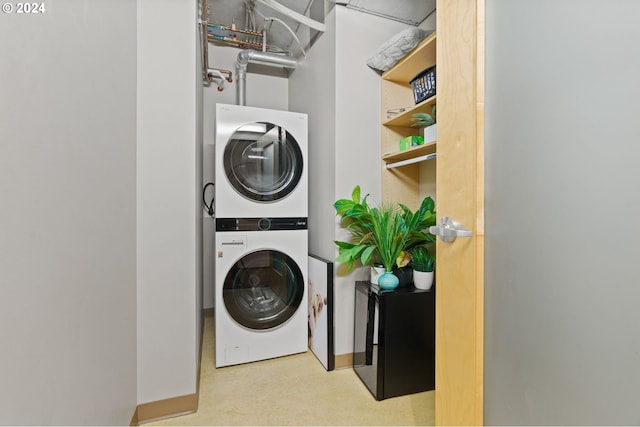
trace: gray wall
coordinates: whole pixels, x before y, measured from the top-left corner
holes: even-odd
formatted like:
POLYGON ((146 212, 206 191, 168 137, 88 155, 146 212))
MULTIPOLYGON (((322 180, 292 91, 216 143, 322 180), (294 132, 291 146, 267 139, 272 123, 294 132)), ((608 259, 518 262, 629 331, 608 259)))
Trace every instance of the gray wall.
POLYGON ((137 250, 138 404, 195 393, 197 385, 199 328, 201 308, 197 304, 201 275, 197 269, 201 255, 198 231, 201 230, 202 214, 200 206, 202 182, 201 167, 202 142, 198 127, 201 108, 198 97, 200 72, 196 66, 199 42, 196 30, 197 16, 197 1, 137 0, 137 66, 137 250))
POLYGON ((0 293, 0 424, 65 425, 128 424, 136 404, 136 37, 136 3, 127 1, 82 2, 60 0, 45 2, 46 12, 38 16, 0 13, 0 293))
POLYGON ((541 1, 486 0, 486 227, 485 424, 584 425, 639 425, 638 388, 640 381, 640 290, 637 277, 638 251, 635 240, 640 234, 640 199, 637 186, 640 181, 640 130, 638 123, 640 59, 638 52, 640 3, 634 0, 596 1, 545 0, 541 1))

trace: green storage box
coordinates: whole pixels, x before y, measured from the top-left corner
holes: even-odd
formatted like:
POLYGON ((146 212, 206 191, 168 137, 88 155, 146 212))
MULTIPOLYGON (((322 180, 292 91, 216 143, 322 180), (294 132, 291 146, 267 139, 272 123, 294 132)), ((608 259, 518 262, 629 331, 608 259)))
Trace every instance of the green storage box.
POLYGON ((413 135, 401 139, 400 142, 400 149, 401 151, 415 146, 422 145, 424 142, 424 137, 422 136, 417 136, 413 135))

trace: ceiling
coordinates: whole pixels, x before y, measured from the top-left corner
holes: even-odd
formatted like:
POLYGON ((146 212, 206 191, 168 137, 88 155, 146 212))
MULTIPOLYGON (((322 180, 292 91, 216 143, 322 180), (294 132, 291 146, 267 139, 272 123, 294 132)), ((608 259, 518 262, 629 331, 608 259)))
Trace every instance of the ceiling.
MULTIPOLYGON (((295 56, 299 56, 301 52, 300 47, 289 30, 282 23, 286 24, 296 33, 305 49, 311 44, 308 40, 313 40, 317 32, 289 17, 282 14, 259 0, 208 0, 209 18, 209 23, 229 27, 233 24, 240 29, 248 29, 261 32, 265 23, 265 17, 276 18, 267 22, 267 44, 272 52, 288 52, 295 56)), ((343 5, 354 10, 404 22, 410 25, 418 25, 435 10, 437 0, 330 0, 328 6, 333 7, 333 3, 343 5)), ((282 6, 309 17, 319 22, 324 22, 325 8, 325 0, 277 0, 282 6)), ((252 38, 236 32, 238 39, 261 43, 261 38, 252 38)))
POLYGON ((340 1, 336 0, 335 3, 340 4, 344 4, 349 8, 403 22, 408 24, 417 26, 436 9, 436 0, 348 0, 340 1))

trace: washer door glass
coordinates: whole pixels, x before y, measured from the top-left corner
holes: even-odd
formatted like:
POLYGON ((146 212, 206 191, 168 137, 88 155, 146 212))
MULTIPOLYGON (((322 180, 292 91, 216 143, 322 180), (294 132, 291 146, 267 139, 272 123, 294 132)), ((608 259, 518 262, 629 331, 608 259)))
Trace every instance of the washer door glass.
POLYGON ((275 327, 287 321, 297 310, 302 300, 304 292, 304 280, 301 270, 289 256, 276 250, 260 250, 246 255, 236 262, 227 274, 223 287, 223 298, 225 307, 233 319, 240 324, 251 329, 267 329, 275 327))
POLYGON ((303 164, 302 153, 298 144, 291 134, 282 127, 271 123, 263 122, 254 122, 242 126, 233 133, 224 151, 224 170, 233 188, 240 194, 248 199, 260 202, 267 202, 276 201, 285 197, 293 191, 298 183, 302 174, 303 164))

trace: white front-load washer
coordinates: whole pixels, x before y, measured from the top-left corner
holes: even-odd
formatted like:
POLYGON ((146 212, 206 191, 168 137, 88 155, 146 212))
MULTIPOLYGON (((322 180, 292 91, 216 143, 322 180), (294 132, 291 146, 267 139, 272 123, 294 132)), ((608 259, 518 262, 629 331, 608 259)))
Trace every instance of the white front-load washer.
POLYGON ((306 114, 236 105, 216 104, 215 155, 215 187, 216 217, 221 218, 264 217, 308 217, 308 118, 306 114))
POLYGON ((307 297, 308 239, 306 218, 245 218, 241 219, 216 219, 215 343, 216 367, 220 367, 261 360, 298 353, 305 352, 308 346, 308 301, 307 297))

